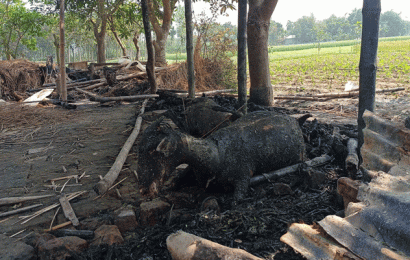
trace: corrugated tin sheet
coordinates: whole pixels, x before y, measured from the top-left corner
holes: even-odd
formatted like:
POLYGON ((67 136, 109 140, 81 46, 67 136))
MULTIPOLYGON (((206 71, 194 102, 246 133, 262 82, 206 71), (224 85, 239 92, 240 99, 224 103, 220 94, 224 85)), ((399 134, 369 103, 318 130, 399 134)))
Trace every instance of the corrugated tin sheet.
POLYGON ((357 199, 360 203, 350 203, 345 212, 347 217, 328 216, 320 222, 318 226, 314 227, 301 224, 292 224, 287 234, 280 239, 291 246, 308 259, 410 259, 410 158, 409 154, 410 148, 410 130, 386 121, 376 116, 367 110, 363 115, 367 126, 363 131, 365 142, 361 150, 363 161, 362 167, 379 172, 377 178, 372 179, 370 183, 360 185, 357 199))

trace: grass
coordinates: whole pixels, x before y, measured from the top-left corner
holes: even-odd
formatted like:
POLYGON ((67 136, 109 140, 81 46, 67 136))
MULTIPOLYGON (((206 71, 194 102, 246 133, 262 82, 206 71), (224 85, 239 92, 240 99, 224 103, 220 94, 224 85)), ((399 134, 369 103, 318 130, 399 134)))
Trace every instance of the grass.
MULTIPOLYGON (((270 46, 269 49, 269 53, 277 52, 290 51, 294 51, 310 49, 317 49, 318 45, 317 43, 312 43, 308 44, 302 44, 290 45, 274 46, 270 46)), ((352 46, 357 45, 359 41, 357 40, 345 40, 347 41, 327 42, 322 42, 320 45, 322 49, 325 48, 339 47, 352 46)), ((379 42, 392 41, 402 41, 409 40, 410 36, 401 36, 397 37, 393 37, 379 38, 379 42)))
MULTIPOLYGON (((360 45, 346 46, 322 48, 319 53, 317 49, 308 49, 289 51, 274 52, 269 54, 270 60, 270 71, 272 84, 278 86, 295 86, 295 91, 301 91, 310 90, 318 92, 324 91, 331 92, 342 90, 344 86, 348 81, 352 81, 358 84, 359 73, 358 68, 360 57, 360 45)), ((379 42, 378 55, 378 69, 377 76, 378 88, 391 87, 408 87, 410 76, 410 38, 405 40, 401 36, 400 39, 395 41, 383 41, 379 42)))
POLYGON ((182 62, 186 60, 187 58, 187 54, 185 53, 167 53, 166 56, 166 58, 169 64, 171 64, 177 62, 182 62))

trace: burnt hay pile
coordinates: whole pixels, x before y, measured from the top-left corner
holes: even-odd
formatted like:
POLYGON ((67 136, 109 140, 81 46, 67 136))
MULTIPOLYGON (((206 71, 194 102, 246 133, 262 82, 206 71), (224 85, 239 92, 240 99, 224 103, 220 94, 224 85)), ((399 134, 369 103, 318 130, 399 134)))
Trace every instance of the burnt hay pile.
MULTIPOLYGON (((343 204, 336 191, 336 185, 337 179, 346 175, 343 167, 347 141, 349 137, 357 137, 357 131, 353 125, 340 125, 336 126, 320 123, 314 120, 305 123, 302 129, 307 147, 308 157, 312 158, 324 154, 332 155, 336 158, 330 164, 314 169, 324 176, 324 180, 320 185, 313 187, 301 178, 302 172, 287 176, 281 179, 276 183, 267 183, 253 188, 246 199, 234 208, 231 207, 232 194, 225 194, 214 191, 205 191, 192 187, 184 187, 177 191, 169 193, 160 199, 175 205, 169 214, 163 217, 162 221, 154 227, 141 226, 126 235, 127 239, 125 244, 112 247, 92 247, 81 255, 77 255, 73 259, 171 259, 165 243, 167 236, 178 230, 182 230, 227 246, 243 249, 257 256, 267 259, 304 259, 279 240, 282 235, 286 233, 289 225, 295 222, 301 222, 309 224, 322 220, 327 215, 336 214, 343 209, 343 204), (203 210, 203 203, 210 198, 217 201, 220 210, 203 210), (278 195, 279 186, 287 184, 293 191, 278 195), (189 201, 183 207, 174 201, 189 201)), ((182 100, 171 96, 162 96, 147 110, 164 109, 171 109, 177 115, 183 111, 183 105, 182 100)), ((227 109, 233 110, 239 107, 236 99, 217 96, 213 100, 227 109)), ((302 114, 297 110, 290 111, 282 108, 269 108, 248 104, 248 111, 269 110, 290 114, 302 114)), ((138 210, 140 202, 136 202, 135 205, 138 210)))
POLYGON ((0 96, 7 99, 12 100, 17 100, 17 101, 21 99, 18 93, 23 93, 27 90, 31 89, 36 88, 42 85, 42 72, 39 65, 33 62, 25 60, 9 60, 4 61, 0 61, 0 96))

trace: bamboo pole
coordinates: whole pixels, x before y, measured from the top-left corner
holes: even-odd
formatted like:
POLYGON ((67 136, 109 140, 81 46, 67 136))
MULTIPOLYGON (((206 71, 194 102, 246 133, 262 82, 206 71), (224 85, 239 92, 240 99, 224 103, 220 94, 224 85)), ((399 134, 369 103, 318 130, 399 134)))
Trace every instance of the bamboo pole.
POLYGON ((67 92, 66 81, 65 62, 65 52, 64 54, 65 46, 65 28, 64 14, 65 2, 66 1, 62 0, 60 2, 60 81, 61 97, 63 101, 63 102, 67 102, 67 92))
POLYGON ((188 97, 192 99, 195 98, 195 82, 194 67, 193 46, 193 36, 192 15, 192 11, 191 0, 186 0, 184 1, 185 9, 186 31, 186 50, 187 54, 188 76, 188 97))
POLYGON ((158 96, 160 95, 154 94, 141 95, 129 96, 109 97, 102 97, 90 92, 77 88, 74 89, 77 91, 86 94, 90 96, 96 101, 103 103, 114 101, 135 101, 143 99, 160 97, 158 96))
POLYGON ((14 210, 6 212, 0 213, 0 217, 3 217, 12 215, 27 211, 29 210, 43 205, 44 204, 37 204, 29 206, 14 210))
POLYGON ((364 142, 363 131, 365 124, 363 117, 364 110, 374 111, 375 91, 377 64, 378 34, 379 36, 379 22, 381 10, 381 0, 364 0, 362 12, 363 19, 361 51, 360 57, 359 70, 360 75, 359 78, 359 90, 360 88, 358 115, 358 143, 359 151, 364 142))
MULTIPOLYGON (((341 93, 336 93, 320 94, 309 96, 276 96, 275 99, 281 99, 300 100, 323 101, 326 101, 330 99, 341 98, 346 98, 360 96, 360 92, 358 91, 353 91, 355 92, 341 93)), ((402 91, 406 89, 404 88, 392 88, 390 89, 383 89, 375 91, 375 93, 380 93, 393 92, 402 91)))
POLYGON ((39 195, 41 196, 37 196, 19 197, 14 197, 4 198, 0 199, 0 206, 11 204, 13 204, 27 201, 40 199, 53 196, 55 195, 39 195))
POLYGON ((238 76, 237 74, 238 82, 238 100, 240 106, 244 106, 244 111, 246 115, 247 109, 247 91, 246 84, 247 80, 246 67, 246 40, 247 6, 247 0, 239 0, 238 7, 238 49, 238 76))
POLYGON ((98 182, 94 187, 95 192, 100 195, 105 193, 111 187, 118 176, 127 157, 129 152, 133 145, 139 133, 141 127, 142 119, 142 115, 145 111, 145 107, 149 99, 146 99, 143 103, 138 117, 135 124, 135 128, 125 143, 114 163, 107 174, 105 175, 103 179, 98 182))

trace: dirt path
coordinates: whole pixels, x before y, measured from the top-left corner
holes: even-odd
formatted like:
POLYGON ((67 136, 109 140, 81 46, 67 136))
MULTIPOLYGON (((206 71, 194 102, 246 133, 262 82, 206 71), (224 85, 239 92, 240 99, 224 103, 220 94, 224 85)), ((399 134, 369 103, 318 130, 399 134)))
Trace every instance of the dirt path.
MULTIPOLYGON (((309 112, 323 122, 330 124, 348 124, 357 125, 358 103, 358 98, 350 98, 346 99, 335 99, 324 102, 312 101, 302 101, 280 100, 276 101, 275 106, 284 107, 289 109, 296 108, 300 110, 304 110, 309 112)), ((404 124, 405 119, 410 116, 410 97, 402 92, 400 92, 400 96, 389 94, 377 94, 375 104, 375 113, 379 116, 383 118, 400 124, 404 124)))
MULTIPOLYGON (((90 192, 76 201, 72 202, 72 206, 78 217, 83 218, 108 208, 118 208, 123 201, 135 201, 138 195, 135 184, 135 178, 128 165, 123 168, 118 180, 128 176, 128 180, 118 187, 122 198, 117 198, 117 192, 112 192, 98 200, 92 200, 96 195, 92 189, 93 185, 99 181, 99 175, 104 176, 108 171, 131 131, 135 123, 135 113, 137 109, 135 105, 122 105, 114 107, 92 107, 85 109, 73 111, 55 111, 72 115, 67 120, 50 124, 42 124, 31 127, 15 127, 11 129, 5 128, 0 132, 0 198, 54 194, 53 197, 32 202, 25 202, 24 206, 40 203, 46 206, 58 201, 57 197, 60 193, 45 185, 52 185, 47 180, 60 177, 85 174, 86 175, 77 185, 74 179, 70 180, 65 188, 63 193, 69 193, 86 190, 90 192), (38 153, 32 149, 44 149, 38 153)), ((30 226, 35 226, 45 228, 49 226, 55 210, 50 211, 24 225, 10 225, 18 220, 15 218, 0 222, 0 232, 10 234, 30 226)), ((55 225, 67 221, 60 213, 55 225)), ((0 212, 11 210, 10 206, 0 206, 0 212)), ((56 181, 59 191, 66 180, 56 181)))

